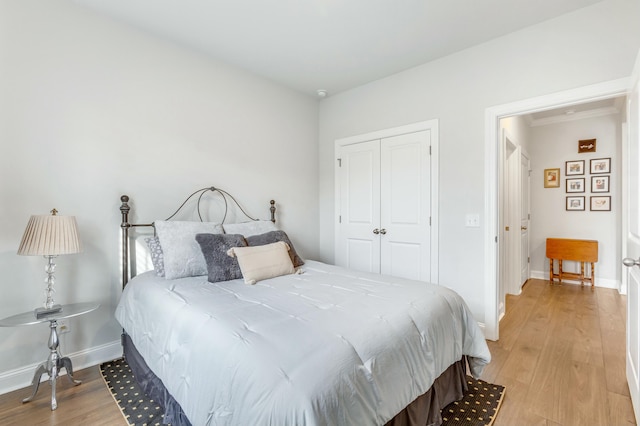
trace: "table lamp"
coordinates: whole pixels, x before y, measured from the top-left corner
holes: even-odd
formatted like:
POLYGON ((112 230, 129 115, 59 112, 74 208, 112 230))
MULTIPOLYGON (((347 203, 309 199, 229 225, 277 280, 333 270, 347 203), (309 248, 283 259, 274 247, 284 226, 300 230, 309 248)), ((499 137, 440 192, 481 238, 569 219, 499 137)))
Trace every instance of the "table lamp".
POLYGON ((52 209, 50 215, 32 215, 28 223, 18 250, 18 255, 42 255, 48 260, 45 267, 46 277, 45 299, 44 306, 36 309, 35 313, 37 318, 53 313, 59 312, 63 309, 60 304, 55 304, 53 298, 55 279, 55 267, 54 258, 59 255, 77 253, 81 251, 76 220, 74 216, 57 216, 57 209, 52 209))

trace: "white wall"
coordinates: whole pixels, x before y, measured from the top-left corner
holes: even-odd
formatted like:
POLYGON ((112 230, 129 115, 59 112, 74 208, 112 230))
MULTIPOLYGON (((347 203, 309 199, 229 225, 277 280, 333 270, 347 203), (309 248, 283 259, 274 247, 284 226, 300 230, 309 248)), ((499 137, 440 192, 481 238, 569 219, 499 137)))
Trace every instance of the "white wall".
POLYGON ((507 117, 500 120, 500 128, 507 130, 513 139, 514 142, 526 153, 530 154, 531 139, 529 126, 526 119, 522 116, 513 116, 511 117, 507 117))
POLYGON ((534 26, 352 90, 324 99, 320 107, 320 252, 322 260, 332 261, 334 243, 333 152, 335 139, 430 119, 440 119, 440 283, 460 292, 479 321, 484 321, 485 302, 483 278, 485 274, 483 229, 464 227, 465 214, 484 212, 484 111, 489 107, 596 83, 629 76, 640 44, 640 28, 637 24, 640 8, 639 2, 631 0, 609 0, 534 26))
MULTIPOLYGON (((84 253, 58 258, 56 302, 96 301, 102 305, 99 311, 69 321, 71 332, 62 337, 61 348, 65 355, 117 342, 121 330, 112 315, 120 293, 118 248, 120 231, 119 196, 126 193, 133 198, 134 220, 149 221, 168 216, 191 191, 214 184, 234 194, 252 215, 268 219, 270 198, 278 200, 281 226, 291 235, 296 247, 305 257, 316 258, 318 243, 317 155, 318 111, 317 100, 129 28, 64 0, 0 0, 0 272, 1 278, 0 318, 33 309, 42 302, 44 285, 44 258, 16 256, 16 251, 30 214, 46 214, 54 207, 64 214, 77 216, 84 253)), ((0 328, 0 391, 7 390, 5 378, 16 377, 15 384, 24 386, 31 378, 33 364, 41 362, 47 357, 47 324, 20 328, 0 328)))
MULTIPOLYGON (((565 122, 531 128, 532 186, 531 259, 532 274, 537 277, 548 279, 549 265, 545 255, 545 246, 546 238, 569 238, 597 240, 599 244, 599 260, 596 266, 596 284, 610 287, 619 288, 621 277, 621 181, 620 177, 621 165, 620 153, 621 147, 621 114, 603 116, 565 122), (610 193, 591 193, 591 176, 589 168, 590 160, 595 158, 611 158, 611 173, 603 176, 610 176, 610 193), (585 174, 570 177, 585 178, 585 193, 566 193, 565 161, 585 160, 585 174), (561 168, 560 188, 543 188, 543 171, 550 168, 561 168), (611 212, 590 211, 590 196, 611 196, 612 204, 611 212), (566 196, 585 196, 585 211, 566 211, 566 196), (577 154, 577 145, 579 140, 596 138, 597 152, 577 154)), ((579 264, 575 262, 563 262, 563 269, 570 272, 579 272, 579 264)))

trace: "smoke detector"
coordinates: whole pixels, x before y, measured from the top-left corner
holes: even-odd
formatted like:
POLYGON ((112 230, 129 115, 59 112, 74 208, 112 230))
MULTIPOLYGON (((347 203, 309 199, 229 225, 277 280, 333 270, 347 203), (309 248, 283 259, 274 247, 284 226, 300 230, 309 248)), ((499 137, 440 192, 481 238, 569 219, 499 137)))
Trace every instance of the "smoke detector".
POLYGON ((316 92, 318 97, 321 98, 323 98, 327 97, 328 93, 327 90, 323 89, 318 89, 316 92))

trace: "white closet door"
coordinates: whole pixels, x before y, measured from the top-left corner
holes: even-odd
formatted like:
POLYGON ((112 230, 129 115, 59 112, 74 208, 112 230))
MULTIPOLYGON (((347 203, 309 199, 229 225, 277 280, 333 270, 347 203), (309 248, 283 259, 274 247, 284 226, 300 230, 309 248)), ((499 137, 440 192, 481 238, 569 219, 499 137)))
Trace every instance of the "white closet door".
POLYGON ((374 234, 374 229, 379 229, 380 219, 380 155, 379 140, 359 143, 342 147, 340 155, 341 163, 339 170, 341 214, 339 226, 340 236, 336 249, 336 264, 361 271, 380 273, 380 241, 379 234, 374 234))
POLYGON ((383 139, 381 139, 381 202, 380 243, 381 273, 394 276, 429 281, 430 277, 430 158, 429 151, 431 131, 427 130, 383 139))

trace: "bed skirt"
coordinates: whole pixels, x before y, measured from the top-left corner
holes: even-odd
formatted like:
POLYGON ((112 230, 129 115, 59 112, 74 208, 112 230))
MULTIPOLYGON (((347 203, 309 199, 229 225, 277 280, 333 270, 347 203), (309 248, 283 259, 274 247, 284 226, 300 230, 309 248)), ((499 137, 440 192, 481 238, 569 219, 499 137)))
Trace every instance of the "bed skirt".
MULTIPOLYGON (((453 364, 439 376, 429 390, 415 400, 388 422, 385 426, 438 426, 442 424, 441 409, 454 401, 461 399, 467 389, 466 374, 466 359, 464 357, 453 364)), ((136 381, 144 392, 164 409, 164 422, 176 426, 192 426, 179 404, 166 389, 161 381, 150 369, 135 347, 129 336, 123 333, 124 356, 131 369, 136 381)))

